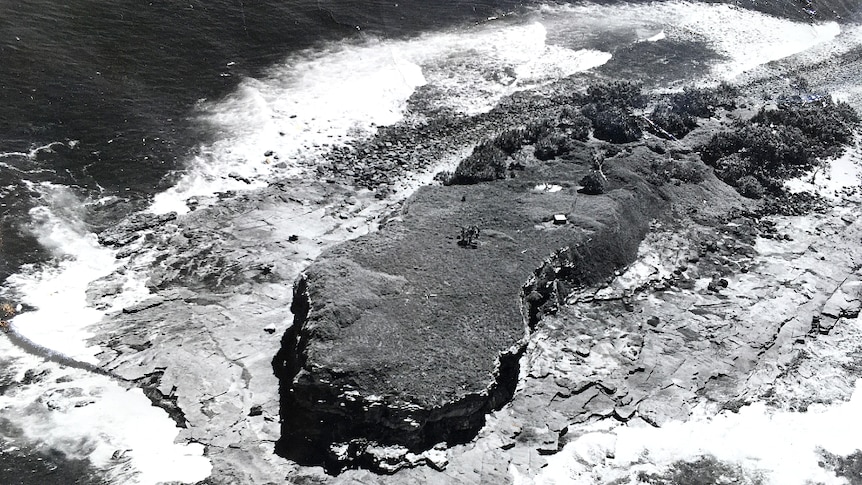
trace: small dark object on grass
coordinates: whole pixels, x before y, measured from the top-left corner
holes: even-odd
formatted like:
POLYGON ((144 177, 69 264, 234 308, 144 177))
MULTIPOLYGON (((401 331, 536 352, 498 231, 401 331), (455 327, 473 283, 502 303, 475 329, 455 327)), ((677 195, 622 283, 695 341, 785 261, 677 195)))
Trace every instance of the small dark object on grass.
POLYGON ((469 227, 462 227, 460 237, 459 235, 458 245, 464 247, 470 247, 474 249, 478 247, 478 239, 480 231, 478 227, 474 225, 469 227))

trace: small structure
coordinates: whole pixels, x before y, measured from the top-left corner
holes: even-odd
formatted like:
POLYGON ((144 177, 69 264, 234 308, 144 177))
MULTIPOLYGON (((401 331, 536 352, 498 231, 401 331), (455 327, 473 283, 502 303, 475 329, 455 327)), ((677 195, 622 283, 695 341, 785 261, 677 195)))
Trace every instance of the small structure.
POLYGON ((553 223, 556 225, 562 225, 567 224, 567 216, 564 214, 555 214, 553 217, 553 223))

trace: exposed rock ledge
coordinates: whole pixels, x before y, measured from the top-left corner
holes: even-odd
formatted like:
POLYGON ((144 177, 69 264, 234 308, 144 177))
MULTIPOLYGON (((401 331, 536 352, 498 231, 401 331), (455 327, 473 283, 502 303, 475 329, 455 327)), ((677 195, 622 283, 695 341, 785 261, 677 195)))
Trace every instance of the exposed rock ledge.
POLYGON ((711 177, 700 185, 661 188, 643 181, 635 169, 647 166, 655 155, 643 145, 632 146, 606 163, 610 189, 604 195, 581 195, 576 182, 591 169, 590 147, 586 143, 567 160, 540 162, 528 156, 527 167, 513 178, 475 185, 426 187, 417 192, 402 212, 379 231, 341 245, 323 254, 296 282, 293 301, 294 325, 285 333, 274 365, 280 381, 282 435, 277 452, 302 464, 324 464, 330 472, 356 466, 391 472, 411 462, 435 463, 422 453, 440 442, 455 443, 470 441, 485 422, 485 415, 510 400, 518 380, 518 360, 540 315, 555 311, 560 299, 579 286, 599 283, 633 259, 653 217, 669 206, 673 191, 692 190, 728 198, 711 177), (475 225, 481 229, 478 248, 458 246, 459 227, 475 225), (566 214, 568 223, 556 225, 551 221, 554 214, 566 214))

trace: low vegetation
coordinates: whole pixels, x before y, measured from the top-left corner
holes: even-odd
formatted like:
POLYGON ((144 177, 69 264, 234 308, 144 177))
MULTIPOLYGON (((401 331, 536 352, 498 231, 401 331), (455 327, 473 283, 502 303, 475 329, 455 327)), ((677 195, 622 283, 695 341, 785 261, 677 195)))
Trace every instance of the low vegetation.
POLYGON ((646 108, 648 101, 648 97, 643 93, 642 84, 633 82, 623 81, 616 82, 597 84, 588 87, 582 103, 586 105, 590 104, 631 108, 646 108))
POLYGON ((650 182, 656 185, 661 185, 675 180, 686 183, 698 183, 703 181, 706 177, 708 169, 700 163, 684 159, 680 160, 669 157, 657 157, 650 162, 650 168, 648 178, 650 182))
POLYGON ((580 184, 582 187, 581 192, 588 195, 599 195, 605 192, 607 184, 607 180, 600 172, 593 170, 580 180, 580 184))
POLYGON ((622 82, 596 85, 588 88, 581 113, 592 122, 593 134, 595 138, 613 143, 627 143, 639 140, 644 135, 633 113, 633 109, 646 107, 648 99, 642 92, 642 86, 638 83, 622 82))
POLYGON ((800 175, 816 167, 820 159, 836 156, 853 138, 853 132, 860 122, 858 115, 845 103, 834 103, 829 97, 821 97, 811 101, 800 101, 782 104, 772 109, 762 108, 754 117, 730 130, 718 133, 701 148, 702 160, 713 168, 720 179, 737 188, 744 195, 758 198, 766 192, 780 192, 784 179, 800 175))
POLYGON ((697 118, 709 118, 715 116, 718 108, 733 109, 738 105, 736 101, 739 95, 738 89, 724 82, 715 88, 686 88, 680 93, 676 93, 668 96, 658 102, 647 119, 652 123, 649 127, 651 132, 663 138, 676 139, 681 139, 698 126, 697 118))
MULTIPOLYGON (((559 158, 570 159, 591 137, 614 145, 626 144, 642 139, 644 129, 664 139, 681 140, 706 119, 736 108, 740 94, 737 88, 725 83, 713 88, 687 88, 678 93, 656 96, 651 100, 644 94, 640 83, 616 82, 590 86, 584 94, 575 96, 553 116, 529 123, 525 126, 507 130, 479 144, 453 173, 440 173, 437 178, 445 184, 475 184, 513 176, 513 170, 523 170, 523 156, 512 158, 526 146, 531 145, 536 159, 543 162, 559 158), (651 101, 652 107, 648 115, 643 112, 651 101)), ((860 124, 860 118, 848 104, 833 101, 826 95, 796 94, 758 112, 748 120, 739 122, 718 133, 698 148, 703 162, 714 171, 717 177, 748 198, 777 197, 782 190, 784 180, 811 171, 822 159, 838 155, 845 146, 853 141, 854 131, 860 124)), ((699 183, 705 179, 708 169, 696 161, 668 156, 650 161, 648 180, 657 185, 669 182, 699 183)), ((589 173, 581 179, 582 193, 599 194, 604 192, 607 180, 598 173, 589 173)), ((654 143, 658 154, 664 154, 664 149, 654 143)))
POLYGON ((590 104, 583 108, 582 113, 592 121, 594 138, 613 143, 629 143, 642 139, 643 133, 636 119, 629 108, 619 106, 595 104, 590 104))
POLYGON ((479 144, 468 157, 461 161, 449 180, 449 184, 462 185, 491 181, 505 177, 507 165, 508 154, 491 141, 486 141, 479 144))

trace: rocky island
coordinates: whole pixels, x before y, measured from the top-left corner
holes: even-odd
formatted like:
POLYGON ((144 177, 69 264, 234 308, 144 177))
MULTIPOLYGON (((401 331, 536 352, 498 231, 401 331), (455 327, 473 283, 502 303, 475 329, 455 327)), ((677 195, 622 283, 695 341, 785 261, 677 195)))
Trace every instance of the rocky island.
POLYGON ((379 231, 323 253, 298 281, 293 299, 294 324, 285 335, 276 365, 282 384, 283 451, 292 458, 296 452, 320 455, 321 445, 346 444, 345 455, 356 453, 348 443, 355 438, 421 451, 441 442, 460 442, 471 439, 484 422, 484 415, 509 401, 517 383, 518 360, 541 314, 560 302, 571 288, 597 282, 633 258, 653 212, 658 212, 657 196, 621 161, 607 169, 609 189, 605 195, 578 195, 578 181, 591 171, 590 151, 585 147, 573 158, 518 168, 518 177, 474 185, 455 185, 421 188, 379 231), (468 242, 459 231, 459 226, 477 228, 475 239, 468 242), (560 214, 566 218, 563 225, 553 219, 560 214))
POLYGON ((511 2, 482 3, 226 2, 204 5, 151 5, 103 13, 106 29, 97 29, 70 6, 25 6, 5 40, 12 73, 1 158, 0 356, 0 483, 389 484, 853 485, 862 482, 862 176, 859 6, 848 0, 511 2), (76 49, 90 35, 111 49, 76 49), (136 48, 118 58, 116 34, 136 48))
MULTIPOLYGON (((829 195, 791 190, 789 184, 823 184, 831 169, 827 162, 853 143, 859 120, 851 108, 821 92, 796 85, 772 87, 778 96, 766 101, 730 85, 651 94, 634 82, 596 83, 581 89, 570 79, 541 90, 513 96, 488 113, 467 118, 428 112, 424 121, 386 128, 360 146, 333 151, 317 182, 286 178, 254 191, 222 194, 185 215, 137 215, 99 235, 102 244, 117 248, 126 265, 89 287, 91 305, 105 309, 133 275, 145 275, 151 296, 101 321, 94 341, 102 347, 99 369, 123 382, 143 388, 152 403, 166 410, 182 430, 179 440, 203 443, 214 466, 212 483, 268 483, 287 475, 296 482, 366 483, 510 481, 517 473, 539 474, 571 445, 583 446, 580 476, 602 473, 602 483, 636 471, 654 484, 688 470, 686 462, 657 462, 652 469, 616 456, 605 441, 582 445, 596 427, 614 423, 601 437, 688 420, 697 414, 733 412, 785 392, 803 409, 812 404, 784 384, 790 371, 813 365, 806 351, 826 337, 848 339, 840 323, 859 314, 855 210, 832 204, 830 197, 855 197, 855 187, 829 195), (429 183, 405 192, 394 181, 435 161, 452 161, 429 183), (783 262, 807 258, 821 270, 803 278, 783 262), (827 254, 844 258, 816 264, 825 230, 831 235, 827 254), (792 217, 812 217, 797 228, 792 217)), ((745 476, 711 454, 697 465, 708 473, 745 476)), ((836 377, 833 399, 848 399, 853 366, 836 377)), ((853 455, 825 455, 839 472, 853 455)))
MULTIPOLYGON (((473 120, 478 127, 495 128, 498 135, 481 140, 442 122, 439 131, 386 130, 355 152, 337 151, 318 185, 286 179, 257 191, 232 195, 186 215, 138 216, 100 235, 101 243, 118 247, 129 264, 91 287, 90 300, 97 307, 121 289, 130 273, 144 272, 153 296, 101 323, 102 370, 140 387, 183 428, 184 439, 206 443, 219 480, 253 482, 269 481, 284 457, 297 464, 295 479, 319 480, 323 471, 337 482, 362 481, 408 468, 392 478, 430 480, 442 469, 470 483, 477 456, 490 467, 480 475, 507 480, 507 463, 531 469, 575 439, 570 426, 605 420, 659 427, 673 419, 686 420, 701 399, 731 410, 745 405, 751 393, 738 378, 758 371, 768 353, 785 347, 790 320, 773 321, 742 333, 722 321, 739 319, 759 290, 744 279, 758 271, 761 241, 795 240, 774 218, 829 210, 827 198, 788 191, 785 180, 822 168, 821 156, 839 156, 860 122, 849 106, 792 88, 776 101, 760 102, 727 85, 648 97, 637 83, 605 83, 576 93, 564 81, 545 94, 522 97, 473 120), (423 138, 448 139, 453 155, 461 143, 474 148, 457 156, 459 162, 394 206, 382 175, 430 159, 421 153, 396 166, 387 154, 363 159, 364 173, 343 173, 350 156, 423 138), (526 108, 516 123, 505 123, 516 103, 526 108), (665 328, 685 315, 692 320, 666 334, 665 328), (349 189, 351 181, 375 190, 349 189), (697 351, 697 364, 684 356, 697 351)), ((794 325, 815 336, 829 333, 838 320, 852 316, 855 288, 847 277, 840 285, 845 303, 794 325)), ((759 301, 784 306, 799 296, 767 294, 759 301)))

